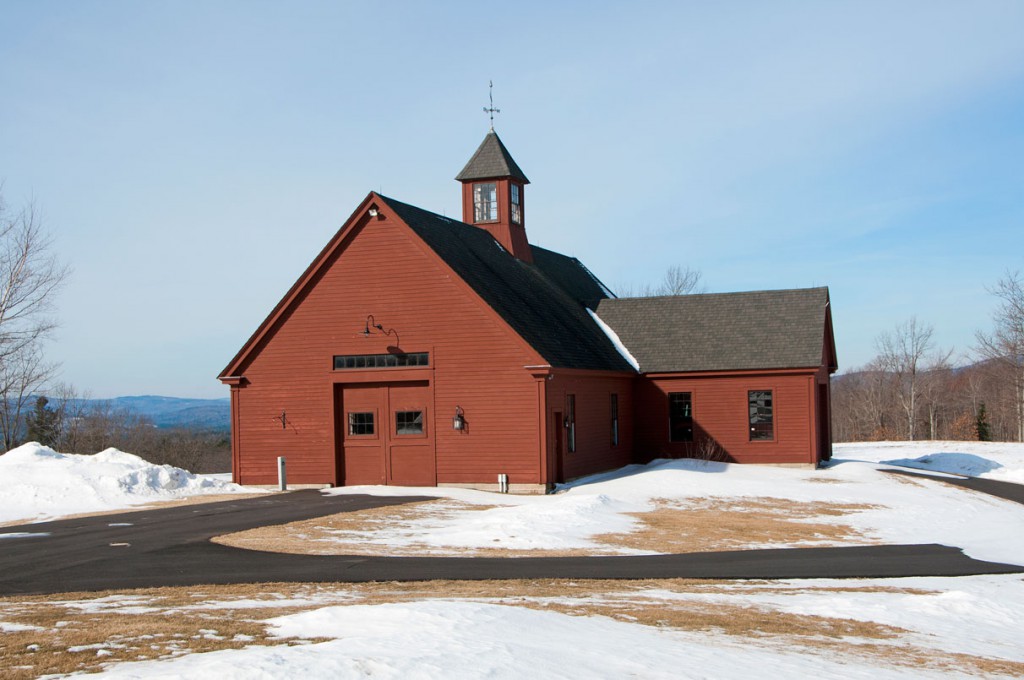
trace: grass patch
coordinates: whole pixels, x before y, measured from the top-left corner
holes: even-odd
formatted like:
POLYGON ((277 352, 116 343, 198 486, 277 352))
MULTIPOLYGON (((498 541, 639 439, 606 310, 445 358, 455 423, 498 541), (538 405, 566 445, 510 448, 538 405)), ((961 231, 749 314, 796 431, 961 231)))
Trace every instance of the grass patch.
POLYGON ((820 516, 839 517, 870 509, 874 506, 859 504, 801 503, 789 500, 772 498, 716 499, 704 498, 682 505, 661 500, 654 511, 633 514, 641 521, 641 528, 629 533, 598 536, 596 540, 612 545, 661 553, 716 551, 760 547, 848 545, 852 542, 876 543, 847 524, 815 522, 820 516))

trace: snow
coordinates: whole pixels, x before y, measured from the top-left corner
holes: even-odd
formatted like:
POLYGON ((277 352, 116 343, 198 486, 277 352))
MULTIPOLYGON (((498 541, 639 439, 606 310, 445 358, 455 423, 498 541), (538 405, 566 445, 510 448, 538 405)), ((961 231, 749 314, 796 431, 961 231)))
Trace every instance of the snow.
POLYGON ((927 441, 911 442, 879 442, 835 445, 836 455, 846 458, 864 460, 917 469, 1024 484, 1024 447, 1020 444, 989 442, 927 441))
POLYGON ((164 661, 148 661, 119 664, 94 677, 125 679, 175 678, 233 680, 256 678, 312 677, 423 679, 445 678, 455 680, 470 678, 517 679, 527 675, 537 678, 739 678, 780 676, 882 679, 950 677, 946 674, 919 669, 887 669, 754 645, 744 646, 707 635, 662 630, 595 616, 585 617, 485 603, 441 600, 396 604, 335 606, 269 620, 271 628, 280 636, 329 637, 336 639, 315 644, 292 646, 259 646, 184 656, 164 661))
POLYGON ((639 362, 635 358, 629 351, 621 340, 616 332, 609 326, 593 311, 587 308, 587 311, 595 322, 605 334, 613 344, 618 353, 636 370, 640 370, 639 362))
MULTIPOLYGON (((593 547, 596 535, 630 530, 637 520, 626 514, 651 509, 658 503, 683 507, 709 498, 735 500, 766 498, 790 500, 805 503, 835 503, 870 507, 842 516, 821 515, 814 522, 846 525, 863 533, 868 540, 889 543, 935 543, 962 547, 971 558, 1024 565, 1024 505, 938 483, 913 483, 881 471, 895 466, 874 462, 910 452, 934 456, 937 447, 919 443, 914 447, 863 445, 837 445, 830 467, 818 470, 723 464, 689 459, 659 460, 581 479, 548 496, 512 496, 457 489, 374 487, 346 487, 324 491, 333 494, 421 495, 448 498, 463 504, 498 507, 458 512, 452 503, 440 504, 438 511, 411 522, 396 522, 359 534, 359 540, 387 547, 427 546, 433 549, 493 548, 526 549, 541 547, 564 550, 593 547)), ((1002 444, 969 448, 981 452, 1007 476, 1024 473, 1024 444, 1002 444)), ((939 450, 956 452, 952 442, 938 442, 939 450)), ((352 540, 352 533, 338 537, 352 540)), ((751 543, 748 548, 765 547, 751 543)))
POLYGON ((167 465, 154 465, 135 455, 110 448, 93 455, 59 453, 32 441, 0 455, 0 523, 39 521, 75 514, 123 509, 142 504, 179 499, 204 494, 251 493, 255 490, 167 465))
MULTIPOLYGON (((260 608, 301 607, 307 610, 266 620, 282 645, 237 638, 248 647, 146 661, 108 664, 99 677, 203 679, 312 677, 449 678, 620 678, 743 678, 752 677, 919 678, 967 676, 968 671, 891 665, 869 655, 837 654, 833 646, 910 647, 939 655, 962 654, 1024 663, 1019 631, 1024 630, 1024 578, 1020 574, 940 578, 731 582, 716 588, 652 588, 593 593, 577 587, 555 597, 532 596, 529 587, 505 599, 456 598, 365 604, 351 588, 322 588, 299 594, 219 600, 209 595, 176 609, 202 615, 203 610, 241 610, 247 618, 258 617, 260 608), (821 647, 792 645, 788 638, 742 637, 715 630, 696 632, 643 625, 592 614, 571 616, 544 607, 558 603, 577 610, 600 602, 703 606, 867 622, 901 629, 895 639, 832 638, 821 647), (294 636, 300 644, 282 644, 294 636)), ((1024 478, 1024 445, 999 443, 917 442, 836 444, 832 463, 819 470, 732 465, 690 460, 660 460, 578 480, 547 496, 514 496, 462 489, 353 487, 324 491, 333 494, 422 495, 440 498, 422 514, 378 526, 358 538, 387 548, 419 545, 438 551, 471 548, 560 549, 595 546, 600 534, 628 531, 638 523, 634 514, 662 505, 678 506, 769 498, 865 506, 852 514, 814 516, 813 522, 846 524, 860 530, 867 540, 895 543, 938 543, 962 547, 974 558, 1024 564, 1024 506, 935 481, 911 480, 883 472, 903 465, 939 474, 973 475, 1007 481, 1024 478)), ((82 512, 85 498, 102 510, 171 497, 236 490, 227 482, 147 463, 129 454, 109 450, 95 456, 68 456, 33 444, 0 456, 0 516, 33 517, 82 512)), ((63 601, 68 609, 128 616, 159 613, 162 607, 144 593, 63 601)), ((83 654, 107 655, 117 642, 76 647, 83 654)), ((0 620, 0 633, 33 630, 23 624, 0 620)), ((45 535, 12 532, 10 540, 46 540, 45 535)))

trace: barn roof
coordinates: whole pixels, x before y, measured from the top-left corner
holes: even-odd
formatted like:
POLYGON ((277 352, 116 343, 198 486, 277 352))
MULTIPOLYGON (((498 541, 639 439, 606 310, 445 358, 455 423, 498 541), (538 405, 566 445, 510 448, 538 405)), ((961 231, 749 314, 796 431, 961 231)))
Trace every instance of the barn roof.
POLYGON ((496 133, 491 130, 461 172, 456 176, 455 180, 464 181, 504 177, 509 177, 519 180, 525 184, 530 182, 516 163, 496 133))
POLYGON ((608 295, 603 285, 576 259, 534 246, 535 265, 510 256, 487 231, 386 197, 380 199, 404 222, 516 332, 554 367, 624 371, 633 371, 609 339, 590 317, 585 307, 608 295))
POLYGON ((639 363, 641 372, 672 372, 821 367, 825 349, 831 353, 827 360, 832 369, 835 362, 831 349, 831 327, 828 288, 821 288, 638 298, 602 299, 597 308, 597 315, 612 328, 639 363))

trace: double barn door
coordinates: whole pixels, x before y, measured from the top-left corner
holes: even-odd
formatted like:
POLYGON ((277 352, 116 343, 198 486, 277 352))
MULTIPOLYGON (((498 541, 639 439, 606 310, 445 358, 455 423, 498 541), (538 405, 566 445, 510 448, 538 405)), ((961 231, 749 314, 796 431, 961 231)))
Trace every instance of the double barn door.
POLYGON ((428 409, 429 401, 429 385, 425 382, 383 384, 356 384, 339 386, 336 405, 338 411, 337 426, 339 430, 341 481, 344 485, 383 484, 410 486, 434 486, 436 482, 434 447, 428 409))

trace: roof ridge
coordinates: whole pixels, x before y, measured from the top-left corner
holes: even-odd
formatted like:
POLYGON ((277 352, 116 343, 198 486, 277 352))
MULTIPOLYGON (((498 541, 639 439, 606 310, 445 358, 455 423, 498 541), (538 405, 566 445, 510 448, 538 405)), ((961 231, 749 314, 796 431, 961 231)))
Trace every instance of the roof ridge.
POLYGON ((619 297, 613 298, 622 301, 647 300, 662 300, 686 298, 706 298, 720 296, 732 296, 766 294, 774 294, 800 292, 821 291, 828 291, 828 286, 812 286, 812 287, 778 289, 766 289, 747 291, 671 294, 647 296, 619 297))

